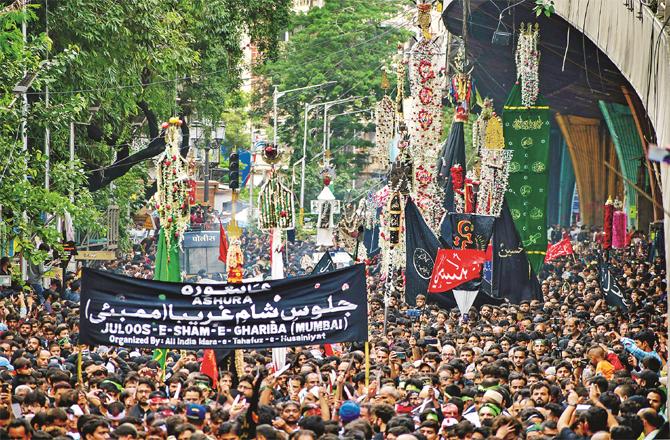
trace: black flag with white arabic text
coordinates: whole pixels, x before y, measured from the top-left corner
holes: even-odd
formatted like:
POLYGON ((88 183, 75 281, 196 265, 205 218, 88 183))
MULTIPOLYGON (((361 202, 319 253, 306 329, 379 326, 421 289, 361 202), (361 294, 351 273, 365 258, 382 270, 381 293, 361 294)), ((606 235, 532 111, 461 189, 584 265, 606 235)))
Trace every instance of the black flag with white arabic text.
POLYGON ((512 303, 517 304, 524 300, 543 300, 540 284, 530 264, 513 221, 507 202, 504 201, 500 216, 495 221, 493 235, 493 252, 491 293, 493 297, 506 299, 512 303))
MULTIPOLYGON (((414 306, 416 301, 416 296, 420 294, 426 294, 433 269, 434 264, 439 246, 439 242, 435 236, 427 225, 414 201, 410 198, 407 202, 405 208, 406 259, 406 278, 405 297, 407 303, 414 306)), ((452 306, 451 307, 455 306, 455 300, 452 306)))
POLYGON ((328 251, 326 251, 322 256, 319 261, 314 268, 311 273, 313 275, 321 274, 329 272, 335 269, 335 265, 328 251))
POLYGON ((601 263, 600 268, 600 282, 601 288, 605 296, 606 301, 608 305, 617 307, 628 313, 628 305, 617 282, 609 269, 607 263, 601 263))

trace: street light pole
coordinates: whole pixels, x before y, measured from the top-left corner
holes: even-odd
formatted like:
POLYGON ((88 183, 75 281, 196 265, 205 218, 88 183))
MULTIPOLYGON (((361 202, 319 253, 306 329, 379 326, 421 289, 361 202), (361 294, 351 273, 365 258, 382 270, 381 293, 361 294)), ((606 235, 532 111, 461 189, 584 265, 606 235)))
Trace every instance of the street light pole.
POLYGON ((209 152, 211 148, 211 141, 207 139, 204 151, 205 149, 205 167, 204 174, 205 172, 204 181, 204 187, 203 202, 208 204, 209 198, 209 176, 210 172, 209 167, 209 152))
MULTIPOLYGON (((74 169, 75 147, 75 122, 71 120, 70 125, 69 151, 69 158, 70 170, 73 175, 74 173, 74 169)), ((74 203, 74 180, 72 186, 70 193, 70 201, 74 203)))
POLYGON ((360 97, 351 97, 349 98, 340 99, 324 103, 324 125, 323 129, 324 134, 323 141, 323 150, 324 154, 328 148, 327 141, 328 136, 327 135, 329 127, 328 122, 328 109, 336 105, 352 101, 360 97))
POLYGON ((329 151, 330 147, 331 134, 330 131, 330 124, 333 120, 339 116, 354 114, 365 112, 372 112, 373 108, 368 108, 366 109, 358 110, 339 113, 334 115, 329 119, 328 125, 327 140, 326 147, 329 151))
POLYGON ((336 83, 336 81, 328 81, 319 84, 297 88, 281 91, 278 90, 278 86, 274 85, 273 98, 273 128, 274 132, 273 137, 273 143, 276 147, 278 139, 277 126, 278 111, 277 107, 279 98, 284 96, 289 93, 306 90, 317 88, 336 83))
MULTIPOLYGON (((303 152, 301 160, 301 177, 300 200, 300 216, 299 220, 302 225, 304 221, 304 202, 305 186, 306 164, 307 131, 308 121, 308 115, 311 110, 320 106, 324 106, 327 112, 328 106, 350 101, 358 97, 350 97, 352 98, 340 99, 320 103, 312 104, 309 103, 305 104, 304 117, 303 146, 303 152)), ((324 113, 324 124, 327 118, 327 113, 324 113)))
POLYGON ((301 225, 304 224, 304 196, 305 174, 306 151, 307 141, 307 136, 308 114, 310 110, 316 107, 321 104, 310 104, 305 104, 304 117, 303 147, 303 154, 301 160, 301 177, 300 200, 300 206, 299 221, 301 225))

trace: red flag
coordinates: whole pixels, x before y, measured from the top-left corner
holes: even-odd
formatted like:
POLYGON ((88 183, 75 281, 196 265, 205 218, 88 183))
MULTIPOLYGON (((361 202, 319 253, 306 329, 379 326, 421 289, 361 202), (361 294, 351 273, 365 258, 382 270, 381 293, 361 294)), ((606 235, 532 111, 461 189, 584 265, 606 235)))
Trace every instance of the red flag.
POLYGON ((574 254, 570 240, 567 236, 560 241, 555 244, 548 246, 544 262, 546 263, 552 261, 557 258, 562 256, 574 254))
POLYGON ((213 349, 205 349, 204 352, 202 362, 200 368, 200 372, 206 375, 212 379, 212 387, 215 391, 218 386, 218 370, 217 366, 216 359, 213 349))
POLYGON ((224 265, 227 261, 228 245, 226 234, 221 222, 220 223, 220 232, 219 255, 218 259, 224 263, 224 265))
POLYGON ((428 288, 428 293, 441 293, 452 289, 466 282, 477 278, 481 276, 482 265, 486 260, 486 252, 472 249, 439 249, 428 288))

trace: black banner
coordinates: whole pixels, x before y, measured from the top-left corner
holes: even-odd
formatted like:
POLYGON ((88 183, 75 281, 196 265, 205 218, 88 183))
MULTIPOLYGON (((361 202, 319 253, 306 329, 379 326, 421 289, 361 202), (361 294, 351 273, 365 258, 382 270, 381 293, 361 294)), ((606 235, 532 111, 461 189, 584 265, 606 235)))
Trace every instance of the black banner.
POLYGON ((214 348, 231 348, 235 349, 292 346, 367 340, 367 301, 364 265, 360 264, 324 274, 295 278, 236 284, 210 284, 172 283, 132 278, 86 268, 83 272, 80 315, 80 342, 86 344, 137 347, 189 349, 214 348))
POLYGON ((420 294, 426 295, 434 264, 439 246, 439 242, 426 223, 417 207, 411 198, 407 202, 405 208, 406 265, 405 270, 406 281, 405 290, 405 299, 407 303, 413 306, 416 304, 416 296, 420 294))

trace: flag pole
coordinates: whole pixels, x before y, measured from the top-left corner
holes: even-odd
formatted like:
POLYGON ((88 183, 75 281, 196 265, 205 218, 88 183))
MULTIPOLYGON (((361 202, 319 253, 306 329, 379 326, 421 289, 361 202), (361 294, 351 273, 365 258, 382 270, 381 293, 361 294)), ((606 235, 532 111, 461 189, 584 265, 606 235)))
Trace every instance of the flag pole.
POLYGON ((369 386, 370 380, 370 359, 369 346, 369 342, 367 341, 366 340, 364 345, 365 351, 365 382, 366 390, 369 386))

